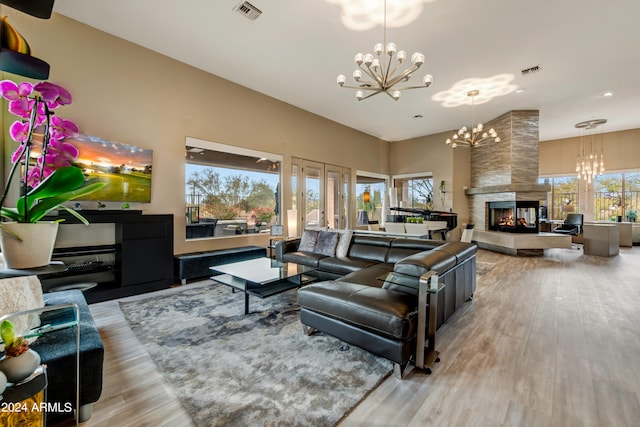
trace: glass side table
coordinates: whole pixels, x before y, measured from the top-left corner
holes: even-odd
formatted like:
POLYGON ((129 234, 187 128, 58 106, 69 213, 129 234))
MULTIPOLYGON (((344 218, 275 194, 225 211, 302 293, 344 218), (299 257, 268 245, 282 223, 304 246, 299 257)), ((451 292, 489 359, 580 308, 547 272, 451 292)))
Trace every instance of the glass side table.
MULTIPOLYGON (((21 316, 28 318, 38 316, 41 324, 26 331, 17 331, 26 339, 51 334, 64 329, 75 328, 76 353, 75 368, 75 402, 72 402, 73 407, 57 408, 65 411, 73 409, 76 426, 80 425, 78 410, 79 406, 80 356, 80 329, 79 324, 80 312, 77 304, 72 303, 49 306, 7 314, 0 317, 0 323, 5 320, 11 320, 21 316)), ((0 402, 1 415, 19 416, 24 415, 23 406, 16 407, 17 403, 21 405, 24 399, 34 398, 39 394, 41 400, 37 401, 38 407, 42 409, 39 414, 42 418, 42 424, 5 423, 0 415, 0 426, 11 425, 29 426, 36 425, 45 425, 47 410, 52 409, 47 405, 46 394, 47 381, 46 366, 42 365, 27 379, 17 384, 8 384, 6 389, 3 393, 0 402), (15 410, 10 411, 11 407, 15 410)), ((34 400, 27 404, 32 406, 24 409, 32 409, 34 400)))
POLYGON ((437 311, 438 295, 445 287, 445 282, 439 282, 439 277, 436 271, 430 271, 419 277, 411 276, 395 272, 387 273, 378 279, 391 284, 397 288, 407 288, 407 293, 414 293, 418 290, 418 324, 416 340, 415 367, 418 369, 424 370, 427 374, 431 374, 433 365, 440 361, 439 356, 439 352, 435 349, 436 337, 437 311))

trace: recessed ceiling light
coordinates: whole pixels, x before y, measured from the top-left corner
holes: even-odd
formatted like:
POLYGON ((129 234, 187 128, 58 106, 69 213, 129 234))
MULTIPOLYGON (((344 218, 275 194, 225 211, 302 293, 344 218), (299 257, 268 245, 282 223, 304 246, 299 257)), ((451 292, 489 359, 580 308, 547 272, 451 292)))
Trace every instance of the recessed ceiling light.
POLYGON ((612 97, 614 94, 614 92, 610 91, 606 91, 608 92, 604 92, 602 96, 607 97, 612 97))

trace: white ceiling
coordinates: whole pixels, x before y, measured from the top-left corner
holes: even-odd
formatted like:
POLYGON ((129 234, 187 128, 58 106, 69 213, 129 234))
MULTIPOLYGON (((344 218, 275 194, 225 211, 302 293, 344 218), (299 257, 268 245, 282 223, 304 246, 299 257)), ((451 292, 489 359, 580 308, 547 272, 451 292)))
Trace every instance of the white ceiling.
MULTIPOLYGON (((469 78, 488 78, 505 73, 514 75, 511 84, 526 91, 495 97, 490 102, 475 106, 475 120, 487 121, 513 109, 538 109, 540 113, 540 140, 547 140, 576 136, 575 123, 594 118, 609 119, 603 130, 608 132, 640 127, 640 0, 402 0, 422 6, 422 12, 414 21, 401 28, 388 28, 388 39, 410 54, 416 50, 426 55, 426 62, 413 78, 419 82, 426 73, 434 75, 432 87, 404 92, 398 102, 383 94, 358 103, 352 90, 336 86, 337 74, 345 74, 350 82, 354 68, 353 58, 356 52, 371 52, 375 43, 382 42, 383 28, 379 25, 365 32, 347 29, 341 20, 342 10, 335 0, 249 0, 264 13, 253 22, 232 10, 241 0, 186 0, 181 2, 161 0, 56 0, 54 11, 86 24, 311 112, 388 141, 396 141, 456 129, 471 122, 471 107, 467 105, 447 109, 431 98, 436 94, 451 89, 456 83, 469 78), (521 69, 541 65, 541 72, 522 77, 521 69), (614 97, 602 97, 605 91, 615 92, 614 97)), ((379 0, 353 0, 353 4, 379 0)))

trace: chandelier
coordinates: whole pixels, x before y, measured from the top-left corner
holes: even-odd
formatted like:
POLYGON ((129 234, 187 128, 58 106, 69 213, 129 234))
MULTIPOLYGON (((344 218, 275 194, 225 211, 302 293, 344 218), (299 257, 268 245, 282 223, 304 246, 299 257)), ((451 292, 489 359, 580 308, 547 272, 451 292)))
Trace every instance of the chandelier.
POLYGON ((484 131, 484 127, 481 122, 474 126, 473 122, 474 118, 474 104, 475 96, 479 95, 479 90, 471 90, 466 95, 472 98, 471 105, 471 131, 465 125, 456 132, 451 139, 447 137, 446 144, 451 146, 453 148, 460 146, 476 147, 492 141, 498 143, 502 140, 497 136, 497 132, 491 127, 488 131, 484 131))
POLYGON ((602 134, 599 138, 590 131, 607 122, 607 119, 593 119, 578 123, 574 127, 585 131, 579 135, 578 142, 578 151, 576 159, 576 171, 587 183, 591 183, 594 175, 602 175, 604 172, 604 160, 602 134))
POLYGON ((432 75, 424 75, 421 86, 398 86, 409 81, 413 73, 421 67, 425 60, 423 53, 415 52, 410 59, 412 66, 402 71, 400 69, 407 56, 405 51, 398 51, 395 43, 387 43, 387 8, 384 0, 384 26, 383 43, 378 43, 373 47, 374 54, 368 53, 356 53, 354 61, 359 68, 354 71, 352 77, 358 85, 354 86, 345 85, 346 81, 345 75, 340 74, 337 78, 337 84, 341 87, 358 89, 355 94, 357 100, 360 101, 384 92, 396 101, 400 98, 402 90, 429 87, 433 80, 432 75), (365 91, 371 92, 365 95, 365 91))

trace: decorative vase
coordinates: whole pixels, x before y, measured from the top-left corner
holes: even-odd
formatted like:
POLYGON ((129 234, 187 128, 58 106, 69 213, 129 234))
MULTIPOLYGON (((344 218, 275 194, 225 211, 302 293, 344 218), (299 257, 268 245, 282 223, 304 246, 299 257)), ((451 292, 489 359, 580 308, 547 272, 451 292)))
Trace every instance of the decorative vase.
POLYGON ((3 372, 1 370, 0 372, 0 396, 1 396, 6 388, 7 380, 7 379, 3 372))
POLYGON ((18 383, 31 375, 36 369, 40 365, 41 359, 39 354, 30 349, 16 357, 10 357, 6 356, 0 359, 0 369, 4 374, 9 382, 14 383, 18 383))
POLYGON ((49 264, 51 259, 59 224, 55 222, 42 221, 44 222, 28 223, 6 222, 1 223, 0 232, 0 248, 4 257, 5 267, 9 269, 25 269, 41 267, 49 264), (21 241, 17 239, 14 235, 20 236, 21 241))

